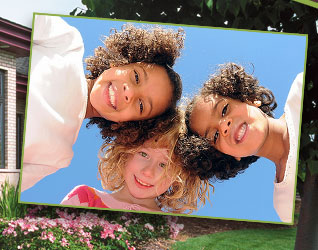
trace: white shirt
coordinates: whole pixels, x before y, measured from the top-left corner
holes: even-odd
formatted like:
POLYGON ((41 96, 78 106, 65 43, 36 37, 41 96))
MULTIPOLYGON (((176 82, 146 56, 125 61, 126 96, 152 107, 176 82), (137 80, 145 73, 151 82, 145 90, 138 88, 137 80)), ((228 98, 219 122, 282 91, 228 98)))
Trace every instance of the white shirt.
POLYGON ((298 143, 300 127, 300 121, 302 101, 303 85, 303 73, 299 73, 295 79, 292 85, 289 93, 287 99, 284 109, 285 114, 285 118, 289 135, 289 140, 290 148, 289 152, 283 181, 279 183, 274 180, 274 190, 273 199, 274 207, 276 211, 282 222, 292 223, 292 219, 294 203, 295 191, 295 180, 297 176, 296 169, 297 169, 298 149, 298 143))
POLYGON ((82 37, 77 29, 67 24, 62 18, 53 16, 36 15, 34 22, 32 51, 26 115, 26 129, 24 147, 22 176, 21 191, 31 187, 38 181, 46 176, 55 172, 59 169, 69 165, 73 156, 72 146, 75 142, 86 112, 87 102, 87 84, 83 68, 83 59, 84 47, 82 37))

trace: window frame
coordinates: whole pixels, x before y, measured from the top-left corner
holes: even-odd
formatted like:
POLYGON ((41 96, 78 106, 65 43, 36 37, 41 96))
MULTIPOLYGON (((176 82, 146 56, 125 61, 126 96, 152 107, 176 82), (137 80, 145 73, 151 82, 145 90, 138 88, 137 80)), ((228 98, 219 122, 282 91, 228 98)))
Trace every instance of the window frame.
POLYGON ((5 167, 5 71, 1 70, 0 71, 0 139, 0 145, 1 149, 0 150, 1 152, 0 169, 4 169, 5 167))

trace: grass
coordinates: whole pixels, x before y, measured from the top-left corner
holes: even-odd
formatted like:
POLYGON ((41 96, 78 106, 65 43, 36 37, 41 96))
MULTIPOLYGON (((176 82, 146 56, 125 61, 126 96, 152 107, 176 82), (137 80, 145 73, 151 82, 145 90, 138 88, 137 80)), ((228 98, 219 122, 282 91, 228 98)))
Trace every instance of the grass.
POLYGON ((277 250, 294 249, 295 240, 296 236, 296 228, 288 228, 284 229, 250 229, 236 230, 206 235, 189 239, 184 242, 177 242, 170 248, 174 250, 195 249, 199 249, 201 250, 206 249, 226 250, 231 249, 241 250, 245 249, 266 250, 274 249, 277 250))

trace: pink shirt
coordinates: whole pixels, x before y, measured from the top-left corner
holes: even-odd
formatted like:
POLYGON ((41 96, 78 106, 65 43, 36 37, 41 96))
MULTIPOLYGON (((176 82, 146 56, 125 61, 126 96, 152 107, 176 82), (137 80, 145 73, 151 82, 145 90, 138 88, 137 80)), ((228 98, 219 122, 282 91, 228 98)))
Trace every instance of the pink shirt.
POLYGON ((66 205, 86 207, 110 208, 115 209, 131 210, 140 211, 162 211, 160 210, 154 210, 141 206, 137 204, 133 204, 119 201, 112 197, 110 194, 85 185, 80 185, 75 187, 72 191, 68 193, 62 201, 61 204, 66 205))

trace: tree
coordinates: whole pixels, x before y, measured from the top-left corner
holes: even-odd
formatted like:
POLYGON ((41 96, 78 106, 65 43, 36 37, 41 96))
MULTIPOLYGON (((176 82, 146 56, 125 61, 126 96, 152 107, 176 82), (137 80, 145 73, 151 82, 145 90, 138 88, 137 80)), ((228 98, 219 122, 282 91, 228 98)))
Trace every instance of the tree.
MULTIPOLYGON (((318 96, 318 76, 316 72, 318 68, 318 10, 294 1, 286 0, 173 0, 82 0, 83 4, 87 6, 87 10, 80 10, 77 15, 110 18, 181 24, 186 24, 257 30, 266 30, 270 27, 271 31, 308 34, 308 47, 306 69, 306 80, 302 120, 302 124, 297 187, 302 199, 302 203, 296 240, 296 249, 318 249, 318 239, 317 235, 318 229, 318 199, 314 199, 318 196, 318 96)), ((71 14, 75 14, 78 9, 74 9, 71 14)))

